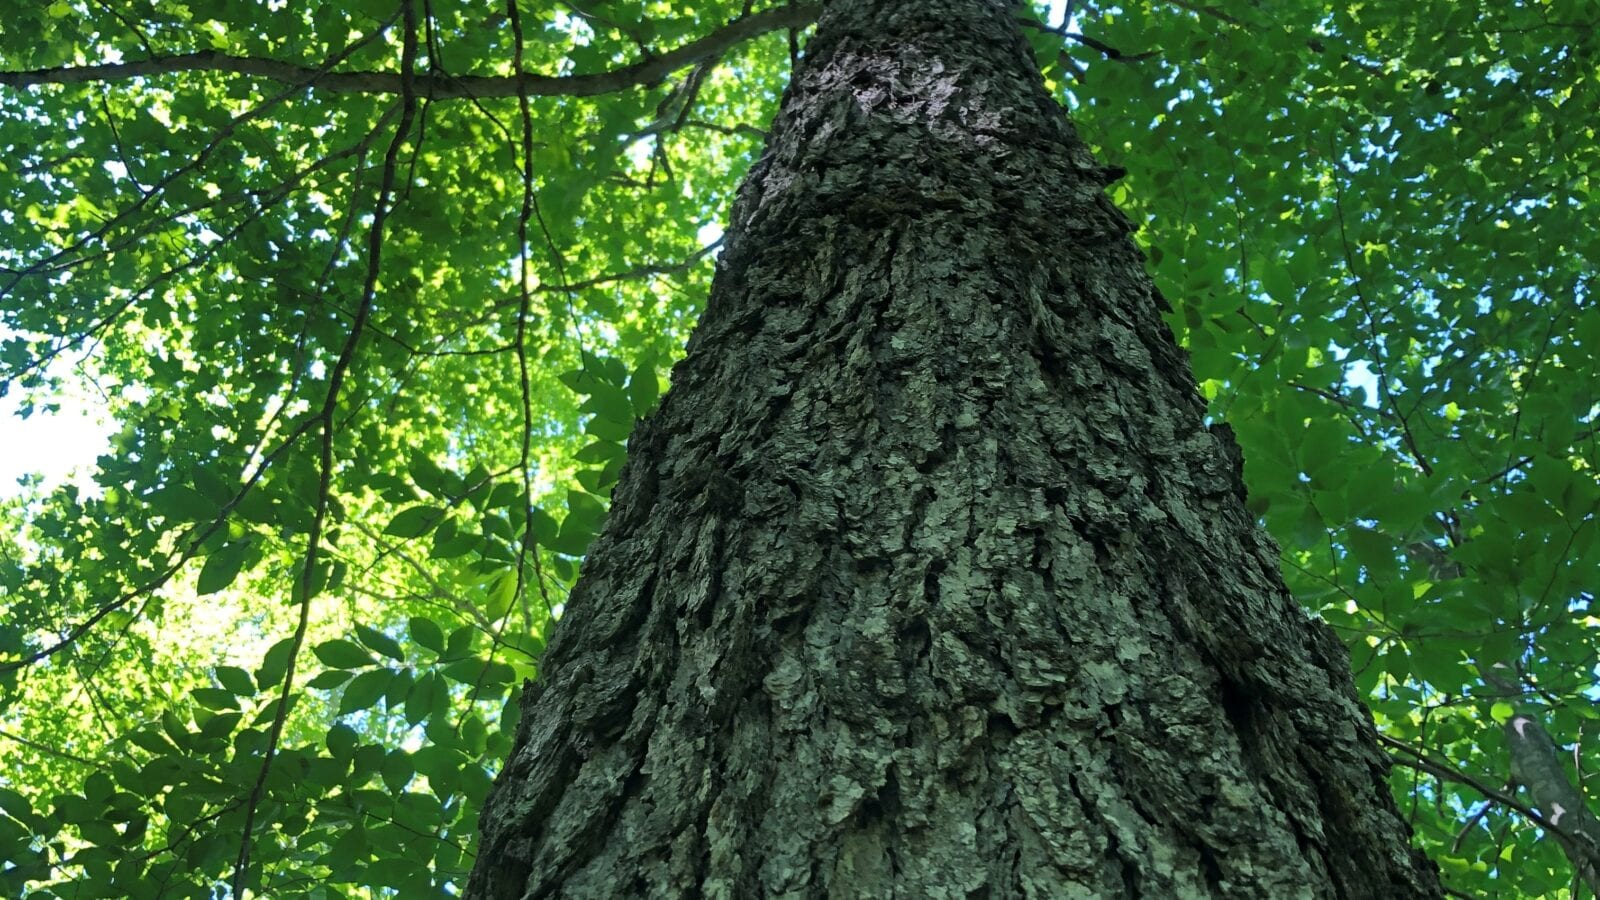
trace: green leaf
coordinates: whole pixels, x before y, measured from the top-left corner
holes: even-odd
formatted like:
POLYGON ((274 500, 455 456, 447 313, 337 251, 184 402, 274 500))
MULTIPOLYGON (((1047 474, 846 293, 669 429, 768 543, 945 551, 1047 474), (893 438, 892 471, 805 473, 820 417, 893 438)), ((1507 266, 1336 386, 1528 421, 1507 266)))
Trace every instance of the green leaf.
POLYGON ((448 497, 453 487, 451 477, 426 454, 418 449, 411 454, 407 471, 418 488, 437 497, 448 497))
POLYGON ((550 549, 558 553, 576 557, 580 557, 587 554, 589 546, 595 535, 580 528, 563 529, 562 533, 554 540, 550 541, 545 545, 550 549))
POLYGON ((356 731, 344 723, 336 723, 328 730, 326 742, 331 754, 336 758, 347 759, 353 755, 358 739, 356 731))
POLYGON ((338 713, 341 716, 371 707, 384 695, 395 675, 393 670, 381 668, 359 674, 346 685, 340 701, 338 713))
POLYGON ((375 665, 376 661, 367 650, 352 642, 340 639, 336 639, 317 645, 312 651, 325 665, 335 668, 346 669, 375 665))
POLYGON ((604 416, 597 415, 592 417, 584 427, 585 432, 597 438, 614 442, 621 442, 627 439, 632 429, 632 423, 622 423, 604 416))
POLYGON ((153 506, 163 515, 174 515, 180 519, 199 523, 214 520, 219 512, 219 505, 209 500, 198 491, 183 485, 172 485, 162 489, 151 497, 153 506))
POLYGON ((1293 301, 1295 294, 1295 286, 1292 277, 1287 269, 1278 265, 1267 265, 1262 275, 1262 286, 1272 300, 1281 303, 1287 303, 1293 301))
POLYGON ((0 811, 20 820, 33 816, 32 806, 26 797, 12 789, 0 786, 0 811))
POLYGON ((1357 562, 1367 568, 1372 577, 1386 579, 1394 577, 1398 570, 1395 547, 1388 537, 1380 532, 1360 527, 1353 527, 1348 534, 1348 539, 1357 562))
POLYGON ((404 661, 405 657, 403 650, 395 640, 382 632, 361 624, 355 624, 355 630, 361 642, 373 650, 398 661, 404 661))
POLYGON ((411 754, 411 760, 417 772, 429 778, 431 782, 444 785, 453 784, 456 780, 455 776, 465 760, 460 751, 449 747, 435 745, 423 747, 411 754))
POLYGON ((409 694, 414 682, 413 671, 409 668, 404 668, 397 671, 385 693, 386 706, 391 709, 397 708, 409 694))
POLYGON ((476 639, 477 631, 473 625, 466 625, 452 631, 447 640, 446 650, 444 657, 454 659, 459 657, 470 651, 476 639))
POLYGON ((556 575, 565 583, 569 585, 573 584, 575 580, 576 568, 572 562, 562 557, 557 557, 552 560, 552 567, 556 575))
POLYGON ((408 752, 398 748, 388 753, 380 770, 380 774, 385 785, 392 794, 400 794, 410 782, 416 772, 408 752))
POLYGON ((515 670, 507 664, 490 660, 467 659, 451 664, 441 670, 444 675, 453 680, 471 685, 480 683, 494 685, 507 684, 515 681, 515 670))
POLYGON ((543 639, 537 634, 515 632, 509 631, 502 635, 502 640, 505 645, 521 652, 532 658, 537 658, 543 653, 545 646, 543 639))
POLYGON ((250 544, 245 541, 227 545, 223 549, 208 556, 197 580, 197 594, 204 595, 215 593, 228 587, 238 575, 248 555, 250 544))
POLYGON ((563 525, 563 530, 571 528, 592 534, 599 532, 606 513, 606 504, 597 497, 578 491, 569 491, 567 498, 569 514, 563 525))
POLYGON ((509 571, 503 573, 497 578, 489 592, 484 612, 492 621, 497 621, 510 610, 515 596, 517 581, 515 573, 509 571))
POLYGON ((625 426, 624 431, 630 429, 634 421, 633 405, 627 392, 613 385, 602 383, 596 385, 590 397, 580 408, 581 413, 590 413, 616 424, 625 426))
POLYGON ((535 506, 532 511, 532 529, 536 542, 548 547, 558 536, 560 529, 560 525, 555 519, 542 509, 535 506))
POLYGON ((602 383, 596 375, 585 369, 567 371, 559 374, 558 379, 570 389, 576 393, 585 395, 590 394, 602 383))
POLYGON ((1314 477, 1325 473, 1347 448, 1346 428, 1336 420, 1327 419, 1315 421, 1307 428, 1300 446, 1300 460, 1303 471, 1314 477))
POLYGON ((384 530, 385 534, 402 538, 416 538, 427 532, 441 522, 445 512, 433 507, 420 505, 408 508, 395 515, 384 530))
POLYGON ((176 748, 167 740, 160 735, 151 730, 136 730, 128 734, 128 740, 136 746, 153 753, 164 754, 175 752, 176 748))
POLYGON ((293 638, 286 638, 277 642, 265 653, 262 664, 256 671, 256 682, 263 689, 275 686, 283 679, 293 647, 293 638))
POLYGON ((321 672, 307 682, 307 687, 322 690, 329 690, 343 684, 355 674, 347 670, 334 669, 321 672))
POLYGON ((507 541, 512 541, 516 539, 517 535, 509 520, 505 517, 500 515, 485 515, 482 520, 482 531, 485 536, 498 537, 507 541))
MULTIPOLYGON (((283 705, 281 698, 274 697, 271 702, 262 705, 257 715, 251 722, 251 728, 258 728, 274 720, 278 716, 279 707, 283 705)), ((297 691, 290 694, 287 705, 288 711, 285 715, 292 714, 301 699, 305 694, 297 691)), ((263 745, 265 740, 263 734, 262 739, 263 745)))
POLYGON ((232 666, 219 666, 213 672, 221 685, 232 693, 241 696, 252 696, 255 692, 254 683, 249 673, 244 669, 232 666))
POLYGON ((224 712, 210 718, 200 729, 200 736, 204 739, 218 740, 225 738, 232 733, 242 719, 242 713, 236 712, 224 712))
POLYGON ((659 386, 653 359, 646 359, 639 364, 630 377, 628 389, 634 412, 638 417, 644 417, 654 410, 659 398, 659 386))
POLYGON ((510 482, 495 485, 484 505, 484 509, 495 509, 507 507, 517 503, 522 494, 521 486, 510 482))
POLYGON ((1518 491, 1495 498, 1494 507, 1505 519, 1511 525, 1520 530, 1536 532, 1556 525, 1560 519, 1557 513, 1542 497, 1529 492, 1518 491))
POLYGON ((381 765, 385 752, 383 747, 375 744, 365 744, 357 749, 352 762, 352 776, 359 781, 376 772, 381 765))
POLYGON ((424 673, 416 679, 405 701, 404 710, 405 719, 409 725, 416 725, 445 708, 448 701, 447 688, 438 674, 430 671, 424 673))
POLYGON ((437 652, 442 652, 445 646, 443 633, 439 625, 429 618, 418 616, 414 616, 409 620, 408 627, 410 635, 416 643, 430 650, 437 652))
POLYGON ((212 710, 238 709, 238 700, 234 693, 227 690, 215 688, 196 688, 191 691, 191 695, 200 705, 212 710))
POLYGON ((626 451, 622 445, 608 441, 595 441, 579 450, 574 457, 578 462, 589 463, 601 463, 619 456, 625 455, 626 451))
POLYGON ((209 470, 203 467, 194 469, 192 473, 195 489, 208 500, 220 507, 231 500, 237 488, 224 481, 209 470))
POLYGON ((434 533, 433 543, 429 553, 430 559, 452 559, 464 556, 481 547, 479 537, 469 532, 459 532, 453 520, 445 519, 434 533))

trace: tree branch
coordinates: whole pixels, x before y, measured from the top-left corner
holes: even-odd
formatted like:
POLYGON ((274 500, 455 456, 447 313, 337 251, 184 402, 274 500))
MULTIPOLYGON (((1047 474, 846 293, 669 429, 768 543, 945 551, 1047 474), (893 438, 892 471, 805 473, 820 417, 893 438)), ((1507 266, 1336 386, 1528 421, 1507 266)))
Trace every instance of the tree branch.
POLYGON ((1405 754, 1410 758, 1389 757, 1395 764, 1417 769, 1443 779, 1461 784, 1471 788, 1487 799, 1517 812, 1540 827, 1565 840, 1574 840, 1574 835, 1558 825, 1554 821, 1510 795, 1500 791, 1482 781, 1434 759, 1405 742, 1388 736, 1380 732, 1376 735, 1381 743, 1405 754))
MULTIPOLYGON (((414 78, 416 94, 434 99, 481 98, 528 96, 594 96, 657 82, 676 70, 722 54, 743 41, 776 30, 802 27, 814 21, 821 8, 818 2, 803 2, 776 7, 730 22, 710 34, 670 51, 614 70, 566 76, 552 76, 526 72, 505 76, 453 76, 442 74, 419 74, 414 78)), ((403 80, 400 72, 326 72, 297 63, 203 51, 120 63, 0 72, 0 86, 23 88, 49 84, 79 84, 192 72, 216 72, 260 77, 332 93, 401 93, 403 80)))
POLYGON ((42 753, 76 762, 100 770, 106 768, 103 764, 95 760, 66 751, 49 745, 34 741, 22 736, 0 729, 0 739, 8 740, 42 753))
POLYGON ((282 679, 282 686, 267 736, 261 766, 246 800, 240 844, 231 879, 232 895, 242 900, 246 897, 255 821, 282 737, 291 704, 298 657, 304 645, 310 622, 310 606, 318 591, 316 579, 323 538, 331 507, 334 472, 334 442, 338 427, 335 421, 344 380, 353 362, 376 301, 386 221, 396 201, 400 149, 410 138, 419 100, 414 83, 419 40, 415 5, 409 2, 401 4, 405 28, 400 61, 401 113, 399 122, 386 151, 368 234, 367 268, 360 304, 339 356, 330 371, 323 407, 312 419, 320 431, 320 455, 315 509, 297 579, 298 618, 282 679))

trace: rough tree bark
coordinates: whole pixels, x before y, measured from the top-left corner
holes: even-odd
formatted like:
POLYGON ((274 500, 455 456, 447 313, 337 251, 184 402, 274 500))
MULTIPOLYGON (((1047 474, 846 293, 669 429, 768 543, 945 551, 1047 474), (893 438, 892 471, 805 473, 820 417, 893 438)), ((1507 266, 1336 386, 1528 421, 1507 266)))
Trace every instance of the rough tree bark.
POLYGON ((786 95, 767 150, 742 187, 708 307, 659 412, 637 428, 610 517, 524 702, 515 748, 486 806, 473 897, 1439 897, 1436 869, 1412 849, 1385 784, 1387 763, 1353 687, 1345 650, 1285 592, 1274 547, 1246 511, 1232 438, 1206 428, 1193 379, 1165 324, 1126 220, 1101 193, 1116 173, 1096 163, 1043 87, 1009 0, 832 0, 786 95))

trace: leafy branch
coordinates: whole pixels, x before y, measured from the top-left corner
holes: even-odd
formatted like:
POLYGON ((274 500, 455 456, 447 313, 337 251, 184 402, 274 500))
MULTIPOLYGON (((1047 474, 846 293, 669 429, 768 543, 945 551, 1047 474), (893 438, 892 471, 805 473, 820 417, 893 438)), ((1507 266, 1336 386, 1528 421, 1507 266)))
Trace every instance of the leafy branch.
POLYGON ((652 84, 680 69, 720 55, 744 41, 777 30, 802 27, 814 21, 821 8, 819 3, 792 3, 733 20, 704 37, 667 52, 610 71, 561 76, 525 72, 504 76, 413 74, 377 71, 335 72, 286 61, 206 51, 87 66, 72 65, 21 71, 0 72, 0 86, 29 88, 47 85, 69 85, 198 72, 209 72, 253 76, 332 93, 390 94, 411 92, 428 96, 431 100, 544 96, 589 97, 652 84))

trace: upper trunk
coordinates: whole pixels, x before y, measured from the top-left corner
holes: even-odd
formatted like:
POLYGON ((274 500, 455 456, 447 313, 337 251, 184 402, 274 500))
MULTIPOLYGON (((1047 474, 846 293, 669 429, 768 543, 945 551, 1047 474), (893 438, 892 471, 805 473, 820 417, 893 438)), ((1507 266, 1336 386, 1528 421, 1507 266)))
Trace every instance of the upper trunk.
POLYGON ((486 806, 474 896, 1438 897, 1435 869, 1411 851, 1341 645, 1285 592, 1274 547, 1245 510, 1232 440, 1203 427, 1203 408, 1122 216, 1101 193, 1114 174, 1097 165, 1042 86, 1008 0, 833 0, 787 93, 767 151, 743 186, 708 307, 660 411, 636 430, 606 533, 596 543, 524 704, 515 748, 486 806))

